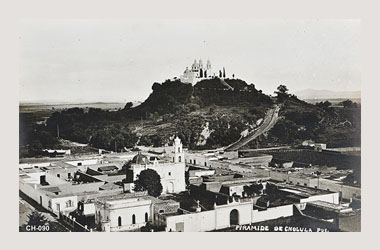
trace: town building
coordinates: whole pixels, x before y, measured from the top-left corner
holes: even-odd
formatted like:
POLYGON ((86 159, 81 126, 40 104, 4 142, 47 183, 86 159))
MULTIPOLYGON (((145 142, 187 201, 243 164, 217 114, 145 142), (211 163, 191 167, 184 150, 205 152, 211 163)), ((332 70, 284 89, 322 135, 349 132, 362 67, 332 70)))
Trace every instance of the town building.
POLYGON ((122 231, 131 231, 136 230, 144 226, 149 222, 153 224, 160 224, 160 217, 169 214, 177 213, 180 203, 169 199, 163 200, 147 195, 147 191, 144 192, 127 193, 111 196, 103 197, 96 199, 95 208, 95 220, 97 224, 101 226, 101 231, 109 232, 122 231))

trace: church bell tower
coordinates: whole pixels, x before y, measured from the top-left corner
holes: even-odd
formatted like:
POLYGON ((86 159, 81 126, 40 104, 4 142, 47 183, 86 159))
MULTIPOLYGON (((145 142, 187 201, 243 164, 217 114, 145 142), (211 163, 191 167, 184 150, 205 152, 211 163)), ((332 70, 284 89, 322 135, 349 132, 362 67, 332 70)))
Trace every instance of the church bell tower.
POLYGON ((174 150, 174 163, 184 162, 185 161, 184 157, 183 146, 181 140, 180 140, 177 135, 176 138, 174 140, 174 146, 173 144, 174 150))

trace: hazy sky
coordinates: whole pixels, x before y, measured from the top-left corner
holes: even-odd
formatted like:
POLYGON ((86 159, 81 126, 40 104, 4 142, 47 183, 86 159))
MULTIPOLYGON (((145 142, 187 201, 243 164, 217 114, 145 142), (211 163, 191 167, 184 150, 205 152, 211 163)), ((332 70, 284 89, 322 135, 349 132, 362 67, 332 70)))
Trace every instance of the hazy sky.
POLYGON ((286 84, 291 92, 305 89, 352 90, 360 90, 361 83, 360 68, 360 22, 355 20, 189 20, 31 20, 20 22, 20 101, 63 101, 67 102, 122 101, 145 100, 151 92, 151 87, 154 82, 162 82, 166 79, 181 75, 186 67, 191 65, 194 59, 202 58, 205 63, 209 58, 215 71, 225 67, 227 76, 234 74, 248 83, 253 83, 267 94, 272 94, 279 84, 286 84))

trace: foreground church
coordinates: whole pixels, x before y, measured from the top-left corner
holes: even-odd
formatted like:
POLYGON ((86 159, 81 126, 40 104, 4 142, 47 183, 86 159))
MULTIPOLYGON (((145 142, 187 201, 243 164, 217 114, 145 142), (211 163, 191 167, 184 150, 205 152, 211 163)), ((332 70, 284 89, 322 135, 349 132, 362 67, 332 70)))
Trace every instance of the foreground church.
POLYGON ((127 180, 131 183, 138 179, 140 172, 147 169, 153 169, 159 174, 161 178, 161 182, 163 189, 162 193, 176 193, 181 192, 186 190, 185 177, 185 160, 182 143, 180 139, 176 136, 174 143, 172 151, 169 153, 170 161, 164 160, 159 160, 156 158, 152 160, 142 153, 138 153, 132 160, 129 169, 127 173, 127 180))

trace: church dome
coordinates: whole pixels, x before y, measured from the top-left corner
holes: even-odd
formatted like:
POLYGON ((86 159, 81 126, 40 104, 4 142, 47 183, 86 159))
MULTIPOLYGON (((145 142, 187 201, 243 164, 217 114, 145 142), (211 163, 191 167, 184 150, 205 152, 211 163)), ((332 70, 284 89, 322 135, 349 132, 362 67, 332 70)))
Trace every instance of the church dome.
POLYGON ((141 153, 140 151, 136 156, 134 156, 132 160, 132 164, 141 164, 139 165, 148 164, 149 162, 149 161, 148 157, 142 154, 141 153))

